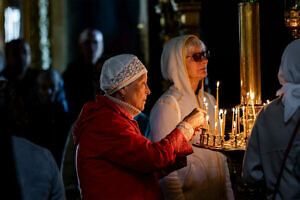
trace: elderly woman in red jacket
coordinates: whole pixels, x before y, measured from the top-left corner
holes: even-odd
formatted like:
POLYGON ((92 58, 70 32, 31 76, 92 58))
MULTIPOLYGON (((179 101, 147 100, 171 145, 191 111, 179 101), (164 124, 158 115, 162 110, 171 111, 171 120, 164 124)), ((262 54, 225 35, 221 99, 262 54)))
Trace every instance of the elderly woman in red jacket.
POLYGON ((186 156, 193 152, 192 148, 188 142, 193 137, 195 129, 197 129, 204 123, 205 113, 199 109, 194 110, 181 122, 177 126, 171 133, 161 140, 157 142, 151 142, 140 133, 137 123, 133 118, 143 110, 146 99, 150 92, 147 83, 147 71, 145 67, 136 56, 128 54, 123 54, 111 58, 106 61, 103 66, 100 81, 101 89, 105 91, 105 95, 98 95, 95 102, 89 102, 84 105, 73 131, 74 140, 77 145, 77 170, 82 199, 128 199, 132 200, 137 199, 161 199, 161 194, 158 182, 159 177, 165 175, 173 170, 180 168, 186 165, 186 156))

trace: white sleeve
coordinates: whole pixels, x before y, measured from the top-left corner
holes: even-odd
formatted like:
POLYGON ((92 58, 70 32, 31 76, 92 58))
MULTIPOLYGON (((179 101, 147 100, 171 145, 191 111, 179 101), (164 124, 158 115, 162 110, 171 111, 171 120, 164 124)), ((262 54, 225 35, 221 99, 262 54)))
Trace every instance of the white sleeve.
POLYGON ((180 121, 180 117, 177 112, 180 112, 177 107, 176 102, 170 98, 165 98, 164 100, 160 99, 155 105, 151 111, 150 116, 150 120, 151 140, 152 142, 156 142, 160 140, 169 134, 176 126, 180 121))
MULTIPOLYGON (((163 138, 171 132, 176 126, 180 121, 180 117, 177 103, 176 101, 172 100, 172 98, 166 98, 163 100, 161 100, 157 103, 155 105, 151 112, 150 117, 151 140, 154 142, 159 140, 163 138)), ((164 198, 166 200, 170 199, 175 200, 184 200, 185 198, 182 190, 177 171, 175 171, 160 179, 160 186, 162 190, 164 198)))

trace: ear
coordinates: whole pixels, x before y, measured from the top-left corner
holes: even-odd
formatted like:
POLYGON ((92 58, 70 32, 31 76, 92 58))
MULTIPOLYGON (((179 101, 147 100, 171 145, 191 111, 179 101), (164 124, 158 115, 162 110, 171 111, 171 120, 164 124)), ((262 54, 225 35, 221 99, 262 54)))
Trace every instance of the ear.
POLYGON ((121 95, 121 96, 125 96, 126 95, 126 91, 124 86, 123 89, 122 87, 119 91, 121 95))

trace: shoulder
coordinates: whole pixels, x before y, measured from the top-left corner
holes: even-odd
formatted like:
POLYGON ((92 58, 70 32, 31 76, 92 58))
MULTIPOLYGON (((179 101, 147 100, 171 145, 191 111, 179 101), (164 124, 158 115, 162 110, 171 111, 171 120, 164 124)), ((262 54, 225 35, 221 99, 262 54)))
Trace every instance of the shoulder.
POLYGON ((279 97, 275 99, 268 104, 264 105, 261 110, 260 109, 259 116, 260 118, 269 116, 273 118, 274 116, 278 116, 279 113, 283 113, 284 107, 282 103, 282 99, 283 98, 279 97))
POLYGON ((51 154, 49 150, 36 144, 35 144, 24 138, 16 136, 12 136, 12 142, 14 150, 14 152, 22 152, 22 154, 27 154, 32 156, 36 156, 38 155, 41 157, 45 157, 45 158, 50 156, 51 158, 51 154))
POLYGON ((204 92, 204 95, 210 102, 215 103, 216 101, 214 96, 207 92, 204 92))
MULTIPOLYGON (((12 144, 15 158, 17 163, 22 163, 22 164, 26 163, 30 165, 32 167, 38 167, 38 165, 41 169, 44 168, 52 168, 56 166, 55 160, 49 150, 45 148, 35 144, 26 139, 22 138, 23 137, 12 136, 12 144), (41 167, 41 163, 43 164, 41 167)), ((24 168, 25 166, 21 167, 24 168)))
POLYGON ((169 89, 158 99, 157 104, 163 104, 174 105, 178 103, 182 98, 183 94, 178 90, 174 87, 172 87, 169 89))

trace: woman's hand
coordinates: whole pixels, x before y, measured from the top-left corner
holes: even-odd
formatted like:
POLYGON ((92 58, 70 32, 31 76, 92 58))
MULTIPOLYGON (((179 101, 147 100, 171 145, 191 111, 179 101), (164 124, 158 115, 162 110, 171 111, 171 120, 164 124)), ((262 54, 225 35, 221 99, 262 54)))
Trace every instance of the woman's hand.
POLYGON ((194 110, 183 119, 183 121, 188 123, 196 130, 204 126, 206 121, 205 122, 206 116, 207 113, 204 110, 199 108, 195 108, 194 110))

